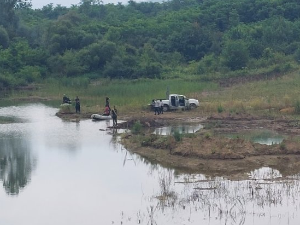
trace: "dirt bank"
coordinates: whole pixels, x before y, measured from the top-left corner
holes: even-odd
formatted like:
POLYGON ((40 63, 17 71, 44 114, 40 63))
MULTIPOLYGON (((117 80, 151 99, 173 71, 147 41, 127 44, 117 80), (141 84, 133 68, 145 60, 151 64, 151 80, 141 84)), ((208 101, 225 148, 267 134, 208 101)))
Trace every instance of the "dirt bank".
POLYGON ((171 113, 173 112, 158 116, 146 114, 141 117, 130 117, 125 126, 130 128, 137 120, 146 128, 142 133, 126 135, 122 138, 122 142, 128 150, 138 154, 146 158, 153 163, 158 163, 165 166, 175 168, 181 171, 190 172, 198 172, 212 175, 227 176, 233 178, 239 179, 245 176, 251 171, 265 166, 277 169, 284 175, 291 175, 300 172, 300 143, 298 136, 300 137, 300 127, 297 120, 280 117, 276 118, 254 116, 247 114, 242 115, 220 114, 206 116, 192 112, 171 113), (254 143, 240 138, 232 139, 213 134, 226 133, 256 130, 257 129, 268 129, 289 135, 289 138, 284 140, 281 144, 267 145, 254 143), (176 141, 173 136, 167 137, 161 137, 151 134, 152 130, 148 128, 177 123, 181 124, 186 123, 199 123, 203 124, 205 128, 194 134, 183 136, 181 141, 176 141))
MULTIPOLYGON (((247 114, 226 114, 204 115, 199 110, 185 111, 167 112, 161 115, 155 115, 151 112, 143 111, 119 116, 119 119, 127 122, 119 123, 118 128, 127 128, 131 129, 137 121, 142 125, 143 129, 136 134, 128 133, 122 136, 122 143, 128 150, 141 156, 147 159, 152 163, 158 163, 164 166, 177 169, 178 171, 203 173, 208 175, 217 176, 227 176, 233 179, 239 179, 244 177, 251 171, 265 166, 277 169, 284 175, 291 175, 300 172, 300 138, 300 125, 298 120, 281 117, 264 117, 247 114), (232 139, 216 135, 214 134, 256 130, 257 129, 268 129, 289 135, 289 138, 284 140, 281 144, 268 145, 256 144, 246 140, 238 138, 232 139), (187 135, 183 135, 181 141, 176 141, 174 136, 164 137, 152 134, 154 128, 175 124, 182 124, 185 123, 195 123, 204 125, 205 128, 194 134, 187 135)), ((90 113, 85 114, 58 114, 58 116, 69 120, 90 118, 90 113)))

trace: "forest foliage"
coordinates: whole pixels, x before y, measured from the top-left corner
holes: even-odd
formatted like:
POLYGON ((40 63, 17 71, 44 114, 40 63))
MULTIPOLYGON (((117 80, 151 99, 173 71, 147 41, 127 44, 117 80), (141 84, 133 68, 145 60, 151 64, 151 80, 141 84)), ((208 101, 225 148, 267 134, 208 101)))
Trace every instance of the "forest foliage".
POLYGON ((143 78, 164 78, 174 74, 193 75, 199 79, 210 80, 230 75, 243 76, 250 74, 252 70, 261 70, 267 73, 285 72, 296 66, 300 59, 300 2, 296 0, 176 0, 161 2, 144 2, 138 3, 131 0, 126 5, 120 4, 105 4, 97 0, 82 0, 80 4, 74 5, 69 8, 58 5, 49 4, 40 9, 32 9, 30 0, 9 0, 0 2, 0 88, 10 88, 35 82, 48 78, 61 78, 84 77, 89 79, 106 78, 130 79, 143 78))

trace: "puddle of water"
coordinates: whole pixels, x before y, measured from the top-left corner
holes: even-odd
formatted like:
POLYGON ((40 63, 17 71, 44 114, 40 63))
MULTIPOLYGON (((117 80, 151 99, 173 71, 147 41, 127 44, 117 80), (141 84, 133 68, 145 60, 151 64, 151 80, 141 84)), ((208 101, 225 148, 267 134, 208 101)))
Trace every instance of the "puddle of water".
POLYGON ((203 125, 199 124, 195 125, 185 125, 169 126, 158 128, 155 129, 154 134, 161 135, 171 135, 177 132, 182 133, 180 134, 194 133, 198 131, 203 128, 203 125))
POLYGON ((251 142, 256 143, 262 144, 269 145, 279 144, 284 140, 285 136, 269 130, 257 130, 255 131, 249 131, 247 132, 245 131, 237 133, 232 133, 220 134, 223 136, 231 138, 240 138, 251 141, 251 142))

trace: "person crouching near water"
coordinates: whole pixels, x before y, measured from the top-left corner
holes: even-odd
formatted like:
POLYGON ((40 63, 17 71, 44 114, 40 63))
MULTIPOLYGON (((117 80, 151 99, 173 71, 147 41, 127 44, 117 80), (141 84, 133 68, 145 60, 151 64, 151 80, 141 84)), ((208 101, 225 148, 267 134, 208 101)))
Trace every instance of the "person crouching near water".
POLYGON ((66 104, 71 104, 71 101, 66 95, 65 93, 63 96, 63 104, 68 103, 66 104))
POLYGON ((160 109, 160 104, 158 100, 155 99, 154 104, 154 108, 155 114, 153 115, 159 115, 160 114, 160 110, 159 107, 160 109))
POLYGON ((102 115, 109 116, 110 114, 110 110, 108 106, 106 106, 104 112, 104 114, 102 115))
POLYGON ((115 106, 114 107, 111 111, 111 113, 113 121, 113 127, 117 127, 117 110, 115 106))

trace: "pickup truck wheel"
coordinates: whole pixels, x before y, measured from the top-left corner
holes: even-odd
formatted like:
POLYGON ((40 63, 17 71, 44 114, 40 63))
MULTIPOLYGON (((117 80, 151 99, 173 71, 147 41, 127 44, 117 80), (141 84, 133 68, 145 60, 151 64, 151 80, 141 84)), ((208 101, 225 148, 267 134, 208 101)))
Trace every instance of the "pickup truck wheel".
POLYGON ((196 104, 192 103, 188 106, 190 106, 190 109, 194 109, 197 108, 196 104))
POLYGON ((169 110, 169 106, 165 104, 163 106, 163 111, 165 112, 169 110))

